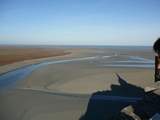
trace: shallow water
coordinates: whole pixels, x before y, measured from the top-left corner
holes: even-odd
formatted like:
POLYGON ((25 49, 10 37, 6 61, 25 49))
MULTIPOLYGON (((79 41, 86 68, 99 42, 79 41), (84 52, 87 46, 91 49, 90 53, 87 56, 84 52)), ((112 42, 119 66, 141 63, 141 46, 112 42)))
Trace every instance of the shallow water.
POLYGON ((141 57, 135 56, 128 56, 128 59, 126 60, 121 61, 121 60, 111 62, 111 63, 103 65, 103 66, 108 67, 114 67, 129 68, 150 68, 150 69, 154 68, 154 61, 150 59, 146 59, 141 57))
MULTIPOLYGON (((76 58, 72 59, 62 60, 50 61, 46 61, 38 64, 28 65, 30 66, 25 66, 21 68, 10 71, 6 73, 0 75, 0 89, 6 88, 9 87, 13 87, 13 86, 15 83, 15 81, 24 79, 26 77, 31 74, 31 72, 41 67, 43 67, 47 65, 53 64, 57 64, 73 62, 79 61, 93 61, 91 60, 98 61, 105 61, 109 58, 114 57, 116 56, 94 56, 92 57, 76 58)), ((135 56, 128 56, 128 60, 124 61, 116 61, 116 60, 106 64, 101 64, 100 62, 100 66, 111 67, 119 67, 142 68, 152 68, 154 67, 154 63, 153 60, 143 58, 135 56)))
POLYGON ((51 61, 47 61, 37 64, 35 64, 27 66, 14 70, 8 72, 1 75, 0 76, 0 90, 2 87, 2 89, 4 88, 14 86, 12 85, 16 82, 15 81, 23 79, 28 76, 31 72, 41 67, 52 64, 58 64, 72 62, 77 61, 81 61, 94 59, 97 57, 86 57, 84 58, 78 58, 66 60, 51 61))

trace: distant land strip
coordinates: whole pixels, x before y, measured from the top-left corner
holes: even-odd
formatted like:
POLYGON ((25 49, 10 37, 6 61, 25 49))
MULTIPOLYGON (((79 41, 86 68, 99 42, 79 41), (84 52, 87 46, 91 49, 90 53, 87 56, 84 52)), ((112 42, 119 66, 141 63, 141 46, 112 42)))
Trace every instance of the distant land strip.
POLYGON ((42 47, 44 48, 34 47, 24 47, 8 46, 0 46, 0 66, 9 64, 22 61, 26 60, 37 59, 50 57, 61 56, 66 55, 71 53, 72 52, 68 52, 62 49, 56 48, 49 48, 45 47, 47 48, 42 47))

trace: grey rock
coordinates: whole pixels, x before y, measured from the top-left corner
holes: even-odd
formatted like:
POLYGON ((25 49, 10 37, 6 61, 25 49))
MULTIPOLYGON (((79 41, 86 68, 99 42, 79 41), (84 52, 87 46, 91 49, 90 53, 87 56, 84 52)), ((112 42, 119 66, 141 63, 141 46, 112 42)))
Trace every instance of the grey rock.
POLYGON ((132 106, 128 106, 126 107, 123 109, 122 109, 120 113, 115 120, 141 120, 141 118, 134 113, 134 108, 132 106))

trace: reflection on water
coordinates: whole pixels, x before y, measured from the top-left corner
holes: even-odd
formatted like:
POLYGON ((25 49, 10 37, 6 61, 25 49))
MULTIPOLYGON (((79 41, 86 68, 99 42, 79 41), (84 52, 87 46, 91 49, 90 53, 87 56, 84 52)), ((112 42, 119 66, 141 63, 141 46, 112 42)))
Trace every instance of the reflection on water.
POLYGON ((143 65, 131 64, 132 65, 127 64, 129 65, 125 64, 111 64, 109 65, 105 65, 103 66, 110 67, 117 67, 130 68, 153 68, 155 66, 153 65, 146 65, 148 64, 143 65))
POLYGON ((122 60, 114 61, 110 63, 109 63, 102 66, 109 67, 116 67, 131 68, 154 68, 154 61, 149 59, 142 58, 137 56, 128 56, 128 59, 126 60, 122 60))

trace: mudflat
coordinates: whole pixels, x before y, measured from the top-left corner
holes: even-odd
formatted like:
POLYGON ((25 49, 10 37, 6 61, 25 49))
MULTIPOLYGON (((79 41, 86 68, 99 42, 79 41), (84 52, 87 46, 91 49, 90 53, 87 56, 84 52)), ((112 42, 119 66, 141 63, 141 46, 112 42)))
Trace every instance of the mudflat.
POLYGON ((56 56, 60 56, 65 55, 70 53, 66 52, 62 49, 50 48, 45 47, 29 46, 24 47, 26 46, 0 46, 0 65, 4 65, 13 63, 26 60, 36 59, 50 57, 56 56))
MULTIPOLYGON (((117 76, 117 74, 123 78, 126 82, 135 86, 141 87, 142 89, 148 86, 152 86, 155 87, 154 80, 153 53, 151 48, 143 48, 117 47, 93 47, 89 48, 83 47, 74 48, 70 47, 71 48, 65 48, 65 50, 71 52, 72 54, 66 56, 56 57, 48 59, 50 62, 55 61, 52 63, 50 63, 36 69, 24 78, 15 82, 14 86, 5 90, 1 91, 0 98, 0 117, 3 120, 45 120, 80 120, 81 116, 85 114, 90 96, 94 93, 98 91, 109 91, 113 89, 112 86, 115 85, 120 85, 117 76)), ((126 93, 126 89, 118 92, 126 93)), ((46 59, 43 59, 43 63, 46 60, 46 59)), ((64 49, 63 47, 60 49, 64 49)))

